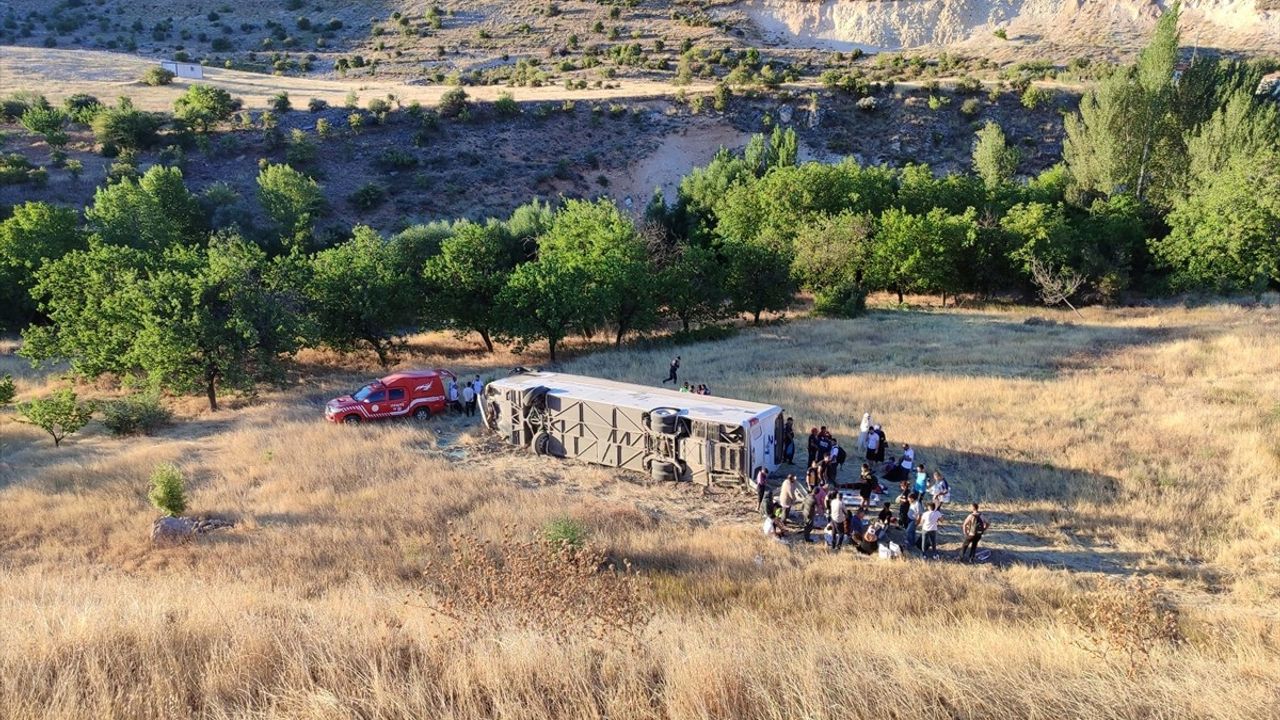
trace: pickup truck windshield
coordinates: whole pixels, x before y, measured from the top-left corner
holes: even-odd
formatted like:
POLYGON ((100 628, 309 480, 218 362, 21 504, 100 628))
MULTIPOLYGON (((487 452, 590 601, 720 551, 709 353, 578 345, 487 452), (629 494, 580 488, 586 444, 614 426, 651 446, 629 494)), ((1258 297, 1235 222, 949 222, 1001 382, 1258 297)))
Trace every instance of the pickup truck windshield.
POLYGON ((368 399, 374 388, 370 385, 366 385, 354 393, 353 394, 353 398, 357 401, 363 402, 368 399))

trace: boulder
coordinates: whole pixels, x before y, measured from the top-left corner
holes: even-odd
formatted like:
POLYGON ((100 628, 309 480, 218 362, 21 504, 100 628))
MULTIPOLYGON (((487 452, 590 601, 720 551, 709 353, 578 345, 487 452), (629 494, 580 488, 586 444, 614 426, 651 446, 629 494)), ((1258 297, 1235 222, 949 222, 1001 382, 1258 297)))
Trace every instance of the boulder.
POLYGON ((163 517, 156 520, 153 526, 151 537, 152 543, 158 545, 173 545, 188 542, 194 537, 195 533, 194 523, 185 518, 177 517, 163 517))

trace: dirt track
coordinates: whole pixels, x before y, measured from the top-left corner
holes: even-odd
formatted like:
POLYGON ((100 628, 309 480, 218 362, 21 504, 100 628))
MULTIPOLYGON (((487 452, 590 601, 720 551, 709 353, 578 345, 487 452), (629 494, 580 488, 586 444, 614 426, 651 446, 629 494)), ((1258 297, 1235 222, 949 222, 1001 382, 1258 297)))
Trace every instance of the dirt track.
MULTIPOLYGON (((55 99, 78 93, 89 93, 108 101, 116 95, 127 95, 141 108, 152 110, 171 110, 173 102, 193 81, 177 79, 170 86, 148 87, 137 80, 155 61, 128 54, 88 50, 0 46, 0 86, 7 92, 18 90, 35 90, 55 99)), ((323 99, 331 105, 341 105, 349 92, 356 92, 362 100, 393 94, 404 103, 415 101, 432 106, 449 87, 444 85, 412 85, 395 81, 346 81, 270 75, 207 67, 203 82, 224 88, 244 101, 245 107, 265 107, 270 96, 281 91, 287 92, 296 105, 313 97, 323 99)), ((525 87, 487 86, 466 87, 468 94, 479 100, 493 100, 506 91, 519 101, 598 100, 671 96, 682 90, 689 92, 710 91, 711 85, 697 83, 681 87, 659 82, 621 79, 609 83, 615 87, 568 90, 561 86, 525 87)))

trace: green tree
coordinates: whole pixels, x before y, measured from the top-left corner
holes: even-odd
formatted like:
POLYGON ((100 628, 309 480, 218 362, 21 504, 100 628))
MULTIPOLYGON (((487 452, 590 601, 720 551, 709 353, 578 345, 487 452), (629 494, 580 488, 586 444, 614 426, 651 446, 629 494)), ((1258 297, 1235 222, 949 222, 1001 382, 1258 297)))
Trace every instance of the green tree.
POLYGON ((1078 189, 1085 194, 1108 195, 1119 192, 1129 192, 1142 201, 1166 208, 1179 184, 1178 177, 1185 167, 1184 128, 1176 111, 1175 69, 1179 39, 1178 23, 1180 6, 1176 1, 1159 21, 1149 45, 1142 51, 1135 66, 1118 71, 1102 81, 1082 98, 1078 115, 1066 118, 1063 155, 1078 189))
POLYGON ((677 241, 670 249, 659 270, 657 286, 660 292, 658 301, 663 312, 679 321, 683 331, 688 332, 694 324, 715 320, 725 313, 725 267, 712 247, 687 239, 677 241))
POLYGON ((16 395, 16 389, 15 384, 11 375, 6 373, 3 377, 0 377, 0 409, 12 403, 16 395))
POLYGON ((96 140, 103 148, 105 153, 108 147, 119 149, 148 149, 158 142, 158 132, 165 122, 161 115, 135 109, 127 98, 122 98, 117 107, 105 108, 93 116, 91 127, 96 140))
POLYGON ((451 236, 441 242, 439 254, 426 261, 423 275, 431 290, 431 312, 435 318, 459 333, 474 332, 480 336, 487 351, 492 352, 495 332, 501 327, 503 312, 498 297, 516 266, 523 258, 523 249, 503 224, 495 223, 484 225, 464 221, 454 226, 451 236))
POLYGON ((874 218, 868 214, 857 214, 847 211, 836 215, 821 217, 804 226, 798 234, 795 243, 795 256, 791 268, 794 279, 800 286, 813 292, 815 296, 815 306, 820 311, 844 315, 857 314, 860 298, 864 298, 868 281, 875 282, 867 276, 873 269, 875 230, 874 218))
POLYGON ((580 259, 565 253, 553 253, 539 256, 537 260, 519 265, 511 275, 498 300, 507 314, 506 324, 515 339, 518 352, 539 339, 547 341, 550 362, 557 362, 557 347, 573 328, 583 326, 598 316, 598 309, 593 304, 591 295, 582 291, 591 281, 590 273, 580 264, 580 259))
POLYGON ((656 319, 652 268, 648 262, 648 249, 633 225, 610 200, 603 199, 595 202, 571 200, 556 214, 549 229, 539 240, 539 256, 560 255, 589 273, 589 282, 579 290, 589 296, 601 319, 611 324, 615 331, 615 345, 620 346, 627 332, 647 327, 656 319))
POLYGON ((978 230, 974 210, 961 215, 951 215, 944 208, 936 207, 924 214, 913 214, 900 209, 890 209, 881 215, 874 251, 874 276, 883 286, 896 292, 900 304, 906 291, 942 294, 944 305, 947 295, 957 293, 964 285, 959 272, 967 246, 975 242, 978 230))
MULTIPOLYGON (((70 251, 86 247, 86 241, 79 228, 79 214, 73 209, 37 201, 29 201, 13 208, 11 216, 0 224, 0 263, 24 270, 25 278, 33 279, 33 274, 47 262, 58 259, 70 251)), ((31 282, 23 282, 24 287, 29 289, 31 282)))
POLYGON ((40 398, 18 405, 18 412, 30 423, 42 429, 50 435, 58 448, 63 439, 77 432, 87 424, 92 416, 92 404, 78 402, 76 393, 70 388, 63 388, 44 398, 40 398))
POLYGON ((184 479, 180 470, 174 464, 164 464, 156 466, 150 477, 150 490, 148 494, 148 498, 154 507, 169 516, 174 517, 181 516, 186 509, 187 503, 184 486, 184 479))
POLYGON ((206 133, 213 126, 228 119, 237 108, 237 104, 226 90, 209 85, 196 84, 189 87, 174 103, 174 116, 206 133))
POLYGON ((21 115, 21 123, 28 130, 43 137, 50 146, 60 147, 66 144, 68 137, 64 130, 68 120, 67 116, 61 109, 41 107, 31 107, 21 115))
POLYGON ((1051 267, 1068 269, 1082 275, 1088 275, 1098 264, 1090 245, 1079 237, 1069 223, 1064 206, 1060 203, 1052 205, 1034 202, 1014 204, 1001 220, 1001 227, 1014 238, 1012 257, 1028 277, 1031 273, 1031 260, 1035 258, 1051 267))
POLYGON ((207 233, 199 200, 186 189, 181 170, 175 167, 152 166, 139 180, 128 178, 96 190, 93 205, 86 209, 85 218, 89 229, 108 244, 126 246, 158 252, 175 245, 200 243, 207 233))
POLYGON ((287 247, 303 249, 311 236, 313 219, 323 206, 323 196, 321 188, 315 180, 284 164, 269 164, 260 171, 257 180, 259 201, 266 213, 279 227, 281 242, 287 247))
POLYGON ((722 240, 719 251, 725 262, 725 291, 734 309, 751 315, 755 324, 759 323, 762 313, 766 311, 783 311, 790 305, 794 295, 794 287, 790 273, 790 256, 786 249, 776 244, 759 240, 734 239, 722 240))
POLYGON ((1013 178, 1016 172, 1020 154, 1016 148, 1008 146, 1005 135, 999 124, 989 120, 982 129, 978 131, 972 155, 973 168, 989 190, 993 190, 1010 182, 1013 178))
POLYGON ((312 258, 306 293, 311 305, 317 340, 339 351, 351 351, 364 346, 375 352, 383 368, 389 366, 394 355, 402 345, 406 329, 413 322, 416 306, 422 300, 413 296, 409 269, 401 266, 395 248, 370 227, 357 225, 350 240, 315 254, 312 258))
POLYGON ((1209 181, 1235 157, 1257 155, 1276 148, 1280 138, 1280 111, 1274 103, 1257 101, 1250 86, 1232 88, 1226 99, 1196 131, 1186 135, 1188 162, 1187 180, 1183 196, 1193 187, 1209 181))
POLYGON ((166 254, 164 267, 148 279, 142 307, 143 320, 132 345, 130 358, 158 386, 181 392, 203 391, 213 412, 217 410, 219 389, 251 390, 258 381, 277 380, 281 373, 280 359, 295 352, 301 344, 303 304, 297 293, 274 282, 263 250, 234 235, 215 236, 207 248, 175 247, 166 254))
POLYGON ((1153 254, 1171 271, 1173 286, 1178 289, 1202 289, 1216 291, 1248 290, 1258 292, 1280 279, 1280 155, 1274 151, 1252 156, 1241 155, 1231 159, 1221 171, 1201 180, 1187 200, 1180 202, 1168 217, 1170 232, 1167 237, 1152 243, 1153 254))

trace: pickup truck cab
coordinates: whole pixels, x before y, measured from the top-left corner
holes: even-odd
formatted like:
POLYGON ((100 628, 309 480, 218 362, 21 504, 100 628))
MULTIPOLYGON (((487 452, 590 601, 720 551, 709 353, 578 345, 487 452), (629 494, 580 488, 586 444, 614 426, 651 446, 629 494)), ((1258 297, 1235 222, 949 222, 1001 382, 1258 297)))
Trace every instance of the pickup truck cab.
POLYGON ((423 422, 433 415, 444 412, 447 407, 447 382, 455 380, 455 376, 445 369, 400 371, 371 382, 352 393, 327 401, 325 408, 325 419, 331 422, 352 423, 384 419, 409 417, 423 422))

